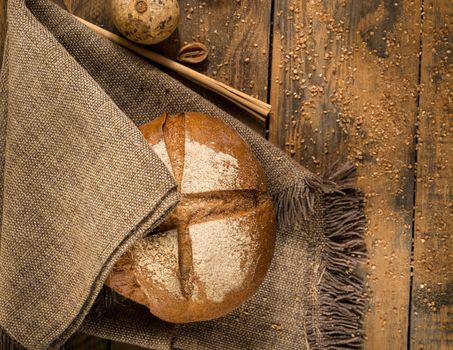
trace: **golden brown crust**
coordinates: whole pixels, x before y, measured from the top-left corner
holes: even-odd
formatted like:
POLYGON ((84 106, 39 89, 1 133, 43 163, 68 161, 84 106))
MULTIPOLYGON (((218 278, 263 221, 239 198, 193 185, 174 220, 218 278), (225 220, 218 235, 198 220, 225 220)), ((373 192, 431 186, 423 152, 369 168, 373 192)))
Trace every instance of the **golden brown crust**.
POLYGON ((165 121, 163 125, 163 132, 165 145, 168 153, 175 178, 178 186, 181 184, 184 164, 185 142, 185 124, 186 122, 184 114, 179 114, 171 117, 165 114, 165 121))
POLYGON ((196 113, 187 113, 174 116, 165 115, 141 127, 141 132, 165 162, 169 163, 177 182, 182 199, 172 214, 149 236, 140 241, 127 253, 120 258, 107 280, 106 284, 124 296, 147 306, 154 315, 169 322, 182 323, 206 320, 222 316, 237 307, 252 295, 260 285, 269 267, 274 250, 276 223, 271 199, 267 193, 265 178, 260 165, 246 144, 236 132, 217 119, 196 113))
POLYGON ((249 147, 236 131, 218 119, 209 117, 199 113, 189 112, 184 115, 186 115, 186 133, 193 139, 197 140, 199 143, 204 144, 217 151, 229 154, 238 160, 239 164, 240 174, 238 174, 239 183, 236 189, 255 189, 258 191, 266 193, 267 189, 265 181, 265 176, 261 166, 256 158, 250 150, 249 147))
POLYGON ((152 121, 138 127, 138 128, 150 145, 154 145, 158 143, 163 137, 163 127, 168 117, 168 114, 165 114, 160 117, 152 121))

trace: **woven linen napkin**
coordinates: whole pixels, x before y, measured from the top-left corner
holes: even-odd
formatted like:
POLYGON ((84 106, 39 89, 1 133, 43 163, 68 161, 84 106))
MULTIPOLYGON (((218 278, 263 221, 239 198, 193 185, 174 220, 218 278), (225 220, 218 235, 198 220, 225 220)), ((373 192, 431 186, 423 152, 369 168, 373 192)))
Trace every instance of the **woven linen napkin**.
POLYGON ((363 281, 357 262, 365 255, 363 203, 361 195, 352 185, 353 167, 344 166, 324 180, 312 174, 235 118, 237 111, 230 106, 221 108, 157 67, 93 33, 53 3, 43 0, 9 0, 7 11, 8 24, 0 80, 0 194, 1 207, 0 256, 0 349, 21 348, 35 349, 60 348, 75 331, 155 349, 278 349, 360 348, 362 343, 362 318, 364 310, 363 281), (102 285, 115 260, 138 239, 149 234, 179 202, 174 180, 135 127, 165 113, 197 111, 219 118, 237 130, 248 144, 264 168, 276 209, 279 226, 274 260, 265 281, 255 296, 234 312, 217 320, 181 325, 166 323, 150 315, 146 308, 129 301, 115 302, 120 298, 102 285))

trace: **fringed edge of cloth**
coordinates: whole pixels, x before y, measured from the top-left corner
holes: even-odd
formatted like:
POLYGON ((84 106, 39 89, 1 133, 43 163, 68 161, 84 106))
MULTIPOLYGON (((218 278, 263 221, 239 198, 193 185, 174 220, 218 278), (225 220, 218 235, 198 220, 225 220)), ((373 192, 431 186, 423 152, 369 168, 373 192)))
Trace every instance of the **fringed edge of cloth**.
POLYGON ((0 327, 0 350, 27 350, 22 345, 10 336, 0 327))
POLYGON ((354 186, 355 178, 355 167, 350 164, 346 164, 328 178, 337 184, 334 191, 323 194, 324 210, 324 229, 326 240, 327 258, 325 264, 325 268, 320 285, 319 325, 322 332, 322 344, 325 348, 352 349, 361 349, 363 345, 363 320, 366 306, 365 289, 365 276, 359 272, 359 263, 364 261, 368 255, 365 242, 365 233, 366 221, 364 209, 364 194, 354 186))
POLYGON ((333 187, 334 183, 328 181, 324 181, 320 178, 313 175, 307 174, 304 178, 289 187, 282 190, 277 193, 272 195, 273 202, 274 204, 279 228, 290 227, 296 224, 300 224, 304 221, 308 219, 310 214, 314 211, 316 196, 320 193, 328 192, 333 187))
POLYGON ((365 277, 358 271, 359 263, 365 260, 367 253, 364 239, 366 222, 364 211, 364 196, 355 186, 355 167, 351 164, 345 164, 324 180, 308 178, 302 180, 292 188, 284 191, 274 197, 274 203, 277 203, 277 220, 279 224, 287 227, 299 224, 304 220, 309 220, 309 214, 314 212, 315 197, 320 195, 324 205, 323 214, 323 223, 326 251, 323 269, 319 283, 319 304, 315 306, 318 319, 316 325, 308 323, 306 327, 310 349, 361 349, 363 345, 363 320, 366 306, 365 289, 365 277))
POLYGON ((108 310, 112 308, 116 305, 120 305, 127 306, 131 301, 119 294, 110 288, 104 285, 96 299, 96 300, 90 310, 90 314, 97 315, 99 316, 103 314, 108 310))

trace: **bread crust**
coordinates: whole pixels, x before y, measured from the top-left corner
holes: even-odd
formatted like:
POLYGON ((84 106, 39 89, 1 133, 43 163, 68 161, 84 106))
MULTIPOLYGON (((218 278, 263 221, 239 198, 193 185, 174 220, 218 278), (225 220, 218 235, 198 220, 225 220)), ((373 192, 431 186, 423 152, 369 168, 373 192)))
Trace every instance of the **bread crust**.
POLYGON ((106 285, 124 296, 148 307, 152 314, 168 322, 183 323, 207 320, 219 317, 231 311, 253 295, 263 280, 270 265, 275 245, 276 223, 272 200, 267 192, 266 179, 259 163, 247 145, 237 132, 216 118, 197 113, 183 113, 176 115, 164 115, 138 128, 146 139, 175 177, 181 197, 177 207, 154 232, 140 241, 118 260, 106 281, 106 285))

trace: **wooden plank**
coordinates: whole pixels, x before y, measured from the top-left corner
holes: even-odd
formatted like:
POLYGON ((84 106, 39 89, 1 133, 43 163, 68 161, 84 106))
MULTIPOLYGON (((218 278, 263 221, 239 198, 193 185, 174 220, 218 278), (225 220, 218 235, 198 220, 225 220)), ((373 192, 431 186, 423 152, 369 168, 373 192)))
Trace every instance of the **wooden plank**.
POLYGON ((358 182, 367 199, 366 209, 368 222, 367 243, 369 251, 369 260, 364 268, 368 275, 369 307, 365 322, 365 349, 405 349, 407 344, 414 176, 415 143, 414 139, 417 108, 417 85, 418 79, 421 0, 412 1, 378 0, 367 1, 349 0, 302 0, 292 1, 276 0, 273 39, 271 102, 275 111, 270 124, 270 140, 281 147, 308 168, 318 173, 325 173, 337 161, 352 160, 358 165, 358 182))
POLYGON ((170 39, 161 45, 169 57, 174 58, 180 46, 187 42, 196 41, 203 42, 210 50, 209 60, 202 65, 193 65, 192 67, 222 82, 226 83, 262 100, 266 101, 267 96, 270 22, 271 0, 214 1, 201 2, 196 0, 180 1, 181 10, 181 19, 177 35, 173 35, 170 39))
POLYGON ((453 7, 450 0, 425 0, 422 43, 421 83, 417 164, 414 258, 414 273, 412 290, 411 343, 413 349, 428 349, 445 350, 453 348, 453 188, 452 180, 453 170, 453 88, 452 80, 453 74, 453 7))
MULTIPOLYGON (((270 26, 271 0, 215 1, 201 2, 197 0, 180 1, 181 13, 180 22, 176 32, 162 43, 152 46, 152 49, 174 60, 179 49, 188 42, 196 41, 204 43, 209 48, 209 55, 208 60, 200 64, 189 65, 190 67, 211 77, 238 89, 263 101, 267 99, 270 26)), ((109 30, 117 33, 111 20, 110 1, 102 0, 66 0, 74 14, 109 30)), ((264 135, 264 125, 251 119, 241 119, 256 131, 264 135)), ((62 0, 52 0, 61 6, 67 8, 62 0)))

